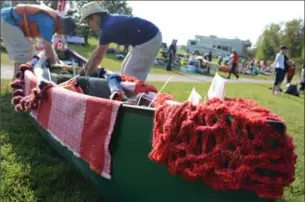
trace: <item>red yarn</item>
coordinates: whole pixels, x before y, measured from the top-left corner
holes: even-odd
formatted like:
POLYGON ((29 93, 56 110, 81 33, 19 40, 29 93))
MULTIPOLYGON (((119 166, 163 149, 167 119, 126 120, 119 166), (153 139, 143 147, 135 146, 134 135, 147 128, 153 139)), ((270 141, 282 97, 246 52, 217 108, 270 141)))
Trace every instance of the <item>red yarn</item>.
POLYGON ((140 93, 145 93, 152 92, 157 93, 158 91, 154 86, 147 84, 143 81, 139 80, 137 82, 136 80, 135 93, 136 95, 140 93))
POLYGON ((161 93, 157 95, 153 102, 152 106, 155 108, 159 107, 163 105, 164 105, 167 100, 171 100, 175 101, 175 99, 172 95, 165 93, 161 93))
POLYGON ((278 198, 282 196, 284 187, 289 186, 294 180, 295 165, 297 156, 294 152, 294 147, 292 137, 288 136, 287 131, 283 136, 269 125, 265 121, 270 120, 284 121, 266 109, 258 105, 254 102, 241 99, 228 99, 224 100, 214 99, 208 101, 204 104, 195 106, 190 103, 186 103, 179 105, 164 105, 157 109, 154 119, 153 142, 153 149, 149 156, 151 160, 167 165, 170 173, 174 175, 180 175, 184 178, 190 180, 202 179, 207 184, 217 190, 232 190, 243 189, 252 191, 257 193, 259 197, 274 199, 278 198))
POLYGON ((135 77, 127 75, 122 74, 120 75, 121 77, 121 81, 124 82, 135 82, 139 80, 135 77))
POLYGON ((158 92, 157 88, 152 85, 150 85, 141 80, 139 80, 136 78, 132 76, 126 75, 121 75, 121 78, 122 82, 135 82, 136 84, 135 89, 135 93, 136 95, 140 93, 144 93, 153 92, 157 93, 158 92))
POLYGON ((75 92, 83 94, 83 91, 79 85, 77 85, 77 80, 72 80, 70 81, 63 86, 64 88, 72 91, 75 92))

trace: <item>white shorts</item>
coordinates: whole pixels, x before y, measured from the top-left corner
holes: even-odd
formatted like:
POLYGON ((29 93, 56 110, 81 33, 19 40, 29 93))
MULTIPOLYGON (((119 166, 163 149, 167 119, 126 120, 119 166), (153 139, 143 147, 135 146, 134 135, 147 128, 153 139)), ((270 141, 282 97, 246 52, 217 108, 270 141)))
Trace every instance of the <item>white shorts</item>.
POLYGON ((6 49, 11 60, 15 61, 17 63, 25 63, 32 57, 34 53, 33 44, 24 34, 19 27, 13 26, 6 22, 1 18, 1 36, 6 49))
POLYGON ((162 36, 161 32, 158 32, 156 36, 150 40, 142 44, 136 46, 131 49, 123 61, 121 65, 121 73, 124 74, 136 77, 138 79, 143 80, 145 81, 148 74, 150 70, 154 63, 156 57, 161 47, 162 41, 162 36))

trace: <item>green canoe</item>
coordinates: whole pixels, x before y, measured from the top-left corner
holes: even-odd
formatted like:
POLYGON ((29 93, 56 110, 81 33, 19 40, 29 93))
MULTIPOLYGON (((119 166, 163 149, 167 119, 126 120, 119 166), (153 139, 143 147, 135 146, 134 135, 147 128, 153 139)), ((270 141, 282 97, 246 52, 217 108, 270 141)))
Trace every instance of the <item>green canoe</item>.
MULTIPOLYGON (((108 202, 268 202, 274 201, 261 198, 258 197, 255 193, 243 190, 231 191, 217 191, 206 185, 201 181, 190 182, 183 179, 179 176, 172 176, 168 171, 167 167, 156 163, 150 160, 148 156, 152 148, 152 134, 154 111, 153 109, 144 108, 127 105, 122 105, 119 111, 118 117, 111 142, 110 149, 112 160, 112 179, 110 180, 103 178, 90 169, 88 164, 84 161, 76 156, 69 150, 52 137, 50 133, 39 125, 31 115, 30 120, 39 132, 50 144, 61 155, 86 178, 96 187, 98 193, 108 202)), ((108 98, 110 93, 106 80, 84 77, 77 77, 78 82, 85 94, 108 98), (89 84, 94 81, 98 83, 99 89, 92 89, 89 84)), ((59 75, 52 73, 52 80, 58 84, 72 77, 72 75, 59 75)))

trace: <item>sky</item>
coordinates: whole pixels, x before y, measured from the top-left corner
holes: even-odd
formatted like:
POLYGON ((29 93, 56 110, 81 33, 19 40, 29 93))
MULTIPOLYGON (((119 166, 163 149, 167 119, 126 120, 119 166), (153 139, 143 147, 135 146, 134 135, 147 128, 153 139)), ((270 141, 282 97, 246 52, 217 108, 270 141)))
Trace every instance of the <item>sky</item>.
POLYGON ((133 10, 133 15, 139 17, 143 18, 152 22, 159 27, 162 33, 164 42, 170 43, 172 39, 177 38, 179 45, 186 45, 188 39, 192 39, 196 35, 214 35, 225 38, 238 38, 244 40, 248 39, 254 44, 263 31, 266 25, 273 23, 278 23, 288 21, 296 18, 300 18, 304 19, 304 1, 127 1, 133 10))

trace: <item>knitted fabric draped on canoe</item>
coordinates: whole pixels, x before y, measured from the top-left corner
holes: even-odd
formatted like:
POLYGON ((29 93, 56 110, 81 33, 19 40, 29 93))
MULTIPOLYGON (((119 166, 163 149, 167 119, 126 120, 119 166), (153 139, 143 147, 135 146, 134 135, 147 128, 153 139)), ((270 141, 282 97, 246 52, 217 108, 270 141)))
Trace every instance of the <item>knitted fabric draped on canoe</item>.
POLYGON ((180 175, 184 178, 190 180, 195 180, 200 179, 215 189, 220 190, 234 190, 243 189, 255 192, 261 197, 265 198, 274 199, 282 196, 285 187, 290 185, 294 181, 296 158, 292 141, 292 137, 288 135, 286 130, 283 135, 275 128, 266 123, 267 120, 282 121, 282 119, 254 102, 241 99, 228 99, 222 100, 216 99, 212 99, 203 104, 195 106, 190 103, 182 103, 178 105, 164 105, 158 108, 154 117, 154 125, 152 149, 149 157, 154 161, 167 165, 170 173, 174 175, 180 175))
MULTIPOLYGON (((41 101, 37 109, 30 111, 32 115, 42 127, 48 131, 52 136, 64 146, 65 146, 77 156, 88 162, 90 168, 100 175, 108 179, 111 179, 111 156, 109 152, 109 145, 114 128, 118 112, 121 102, 114 101, 95 97, 71 91, 61 87, 54 86, 47 90, 46 95, 41 101)), ((29 94, 36 86, 36 78, 31 71, 25 71, 25 94, 29 94)))

